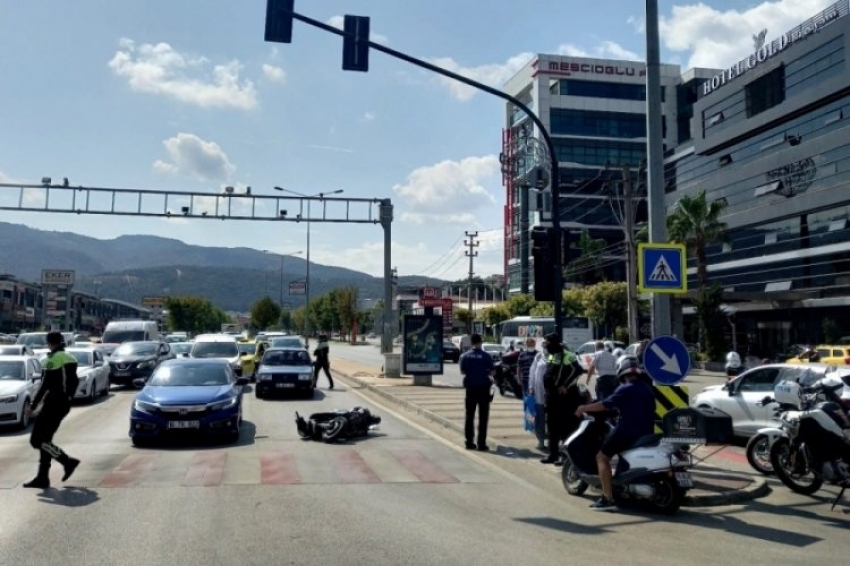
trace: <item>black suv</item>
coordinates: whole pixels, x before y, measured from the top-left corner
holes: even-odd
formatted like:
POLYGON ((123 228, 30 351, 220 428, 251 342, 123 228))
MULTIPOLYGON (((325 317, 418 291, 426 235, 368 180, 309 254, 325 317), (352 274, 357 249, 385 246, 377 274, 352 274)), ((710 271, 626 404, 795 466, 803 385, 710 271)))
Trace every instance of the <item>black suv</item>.
POLYGON ((449 340, 443 340, 443 359, 449 361, 456 363, 458 363, 461 353, 459 348, 453 343, 449 340))
POLYGON ((148 379, 160 362, 175 357, 167 343, 151 341, 139 341, 135 342, 125 342, 115 349, 108 359, 110 369, 109 384, 131 385, 134 379, 140 378, 148 379))

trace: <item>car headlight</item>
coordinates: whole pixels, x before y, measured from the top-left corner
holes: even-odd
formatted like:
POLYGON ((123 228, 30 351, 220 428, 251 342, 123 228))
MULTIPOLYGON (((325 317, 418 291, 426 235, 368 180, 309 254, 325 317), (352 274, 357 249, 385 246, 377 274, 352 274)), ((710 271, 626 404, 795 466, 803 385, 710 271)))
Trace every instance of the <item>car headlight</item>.
POLYGON ((0 403, 13 403, 17 401, 18 399, 18 395, 16 394, 14 395, 9 395, 0 397, 0 403))
POLYGON ((155 367, 156 363, 155 360, 150 360, 139 363, 137 367, 140 369, 149 369, 155 367))
POLYGON ((156 412, 160 408, 155 404, 149 403, 135 399, 134 404, 134 409, 138 411, 150 413, 156 412))
POLYGON ((210 405, 209 408, 212 411, 218 411, 230 408, 236 405, 238 401, 238 397, 234 396, 227 400, 210 405))
POLYGON ((308 373, 309 374, 299 374, 298 376, 298 380, 303 381, 307 381, 312 379, 312 375, 308 373))

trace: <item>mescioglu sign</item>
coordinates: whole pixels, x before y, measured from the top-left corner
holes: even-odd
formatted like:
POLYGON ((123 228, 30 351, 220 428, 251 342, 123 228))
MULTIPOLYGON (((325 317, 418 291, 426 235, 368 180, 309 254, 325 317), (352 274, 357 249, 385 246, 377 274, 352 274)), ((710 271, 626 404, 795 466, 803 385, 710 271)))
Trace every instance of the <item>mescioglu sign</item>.
POLYGON ((842 16, 839 8, 842 4, 846 4, 846 0, 841 1, 828 8, 818 15, 769 43, 758 45, 755 52, 736 64, 716 75, 703 84, 703 96, 707 95, 724 85, 782 52, 793 44, 823 29, 823 27, 842 16))

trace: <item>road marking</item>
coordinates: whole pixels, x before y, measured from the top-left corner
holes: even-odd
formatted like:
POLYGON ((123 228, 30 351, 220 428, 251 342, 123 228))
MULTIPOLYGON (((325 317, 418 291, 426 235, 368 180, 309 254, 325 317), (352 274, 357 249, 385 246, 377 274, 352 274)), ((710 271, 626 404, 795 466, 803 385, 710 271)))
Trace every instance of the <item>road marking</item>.
POLYGON ((99 483, 99 487, 106 487, 110 488, 121 487, 134 487, 139 484, 141 476, 152 469, 155 462, 159 458, 157 454, 147 454, 135 454, 127 456, 122 462, 99 483))
POLYGON ((458 483, 459 480, 445 471, 417 450, 391 450, 390 453, 395 458, 421 481, 427 483, 458 483))
POLYGON ((224 474, 224 470, 227 460, 229 454, 225 451, 217 451, 213 452, 202 452, 195 455, 181 485, 186 486, 217 486, 221 484, 224 474))
POLYGON ((375 473, 355 450, 348 449, 333 454, 331 459, 335 471, 342 483, 381 483, 381 479, 375 473))
POLYGON ((301 483, 301 479, 294 455, 288 452, 262 453, 260 457, 261 477, 260 483, 270 485, 284 485, 301 483))

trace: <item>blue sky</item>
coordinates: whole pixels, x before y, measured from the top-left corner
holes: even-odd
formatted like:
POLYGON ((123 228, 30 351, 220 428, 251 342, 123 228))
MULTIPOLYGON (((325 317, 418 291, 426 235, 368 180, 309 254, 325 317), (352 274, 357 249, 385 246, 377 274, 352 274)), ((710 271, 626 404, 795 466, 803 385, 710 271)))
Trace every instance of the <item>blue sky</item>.
MULTIPOLYGON (((274 45, 263 42, 264 0, 91 0, 27 2, 0 0, 0 180, 20 183, 68 177, 73 185, 102 186, 220 193, 224 186, 251 187, 254 194, 272 194, 275 184, 309 194, 343 189, 345 197, 392 198, 395 205, 393 260, 402 275, 423 274, 450 279, 464 277, 468 268, 462 246, 464 230, 479 230, 482 240, 475 272, 483 276, 501 272, 502 189, 498 163, 503 102, 484 94, 476 94, 378 52, 371 53, 369 74, 341 71, 341 39, 296 21, 293 44, 274 45)), ((474 0, 296 0, 296 11, 335 25, 344 13, 371 16, 372 39, 499 87, 536 52, 643 59, 643 3, 606 0, 593 2, 474 0)), ((751 35, 766 27, 773 38, 831 3, 827 0, 781 0, 763 3, 715 0, 706 3, 660 2, 663 61, 689 66, 727 66, 751 50, 751 35)), ((106 239, 133 233, 157 234, 194 244, 268 249, 282 254, 305 249, 305 224, 194 221, 100 216, 92 217, 9 212, 0 218, 45 229, 71 231, 106 239)), ((312 260, 381 274, 382 234, 378 226, 312 225, 312 260)))

